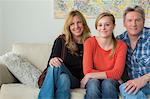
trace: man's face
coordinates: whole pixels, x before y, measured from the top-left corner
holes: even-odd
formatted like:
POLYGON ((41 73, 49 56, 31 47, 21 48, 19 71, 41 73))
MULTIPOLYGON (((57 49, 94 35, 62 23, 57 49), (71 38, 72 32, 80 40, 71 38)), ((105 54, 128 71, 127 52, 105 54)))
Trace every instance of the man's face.
POLYGON ((131 36, 139 36, 139 34, 142 30, 144 26, 144 21, 140 13, 134 11, 132 12, 127 13, 126 17, 125 15, 124 25, 130 37, 131 36))

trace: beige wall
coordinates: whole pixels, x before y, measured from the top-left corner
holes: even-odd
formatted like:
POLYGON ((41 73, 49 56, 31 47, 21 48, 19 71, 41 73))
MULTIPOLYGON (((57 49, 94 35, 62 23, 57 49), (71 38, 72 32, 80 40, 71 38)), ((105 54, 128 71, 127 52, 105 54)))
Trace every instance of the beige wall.
POLYGON ((1 55, 3 51, 2 50, 3 46, 2 43, 3 45, 3 41, 2 38, 3 40, 2 31, 2 4, 1 6, 2 1, 0 1, 0 55, 1 55))
MULTIPOLYGON (((0 9, 0 52, 1 50, 0 54, 2 54, 6 52, 11 50, 11 47, 13 43, 20 42, 39 43, 53 43, 54 39, 61 33, 63 27, 64 21, 64 19, 55 19, 53 15, 53 7, 54 9, 53 2, 55 0, 3 0, 2 5, 0 9), (1 22, 2 20, 3 22, 2 24, 1 22)), ((115 35, 122 33, 124 30, 124 28, 122 24, 122 19, 116 19, 116 22, 115 35)), ((94 27, 95 19, 87 19, 88 24, 91 29, 91 31, 93 35, 97 35, 97 34, 94 27)), ((148 18, 145 25, 150 26, 150 21, 148 18)))

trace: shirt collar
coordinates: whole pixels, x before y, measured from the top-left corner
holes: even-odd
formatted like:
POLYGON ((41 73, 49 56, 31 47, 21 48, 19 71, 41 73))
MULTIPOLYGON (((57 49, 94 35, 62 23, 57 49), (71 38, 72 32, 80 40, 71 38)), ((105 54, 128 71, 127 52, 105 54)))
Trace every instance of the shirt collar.
MULTIPOLYGON (((146 28, 144 27, 139 36, 140 41, 141 40, 144 39, 146 35, 145 36, 146 28)), ((130 45, 130 41, 127 31, 124 32, 125 36, 124 34, 124 40, 126 41, 127 45, 130 45)))

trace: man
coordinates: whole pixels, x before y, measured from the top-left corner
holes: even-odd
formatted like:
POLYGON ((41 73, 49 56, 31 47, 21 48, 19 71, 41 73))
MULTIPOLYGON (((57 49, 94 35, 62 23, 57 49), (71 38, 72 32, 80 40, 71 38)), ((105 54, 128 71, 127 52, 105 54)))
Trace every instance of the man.
POLYGON ((122 34, 118 36, 118 38, 126 42, 126 43, 128 47, 126 62, 126 66, 127 72, 129 76, 129 80, 125 83, 120 86, 120 91, 124 98, 127 99, 147 99, 147 95, 150 94, 150 28, 148 28, 144 27, 145 19, 145 15, 144 11, 141 7, 137 6, 136 6, 133 8, 129 7, 125 10, 123 18, 124 18, 124 25, 127 31, 126 31, 122 34))

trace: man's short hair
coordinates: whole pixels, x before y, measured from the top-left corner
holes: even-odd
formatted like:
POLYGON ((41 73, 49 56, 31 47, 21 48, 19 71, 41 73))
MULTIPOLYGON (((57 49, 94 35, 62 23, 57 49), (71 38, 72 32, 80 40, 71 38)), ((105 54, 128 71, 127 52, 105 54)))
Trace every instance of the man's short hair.
POLYGON ((134 11, 139 13, 139 15, 140 13, 142 18, 145 22, 145 13, 143 8, 139 6, 135 5, 137 6, 131 7, 127 7, 125 11, 124 12, 123 16, 124 22, 126 17, 126 16, 129 12, 133 12, 134 11))

